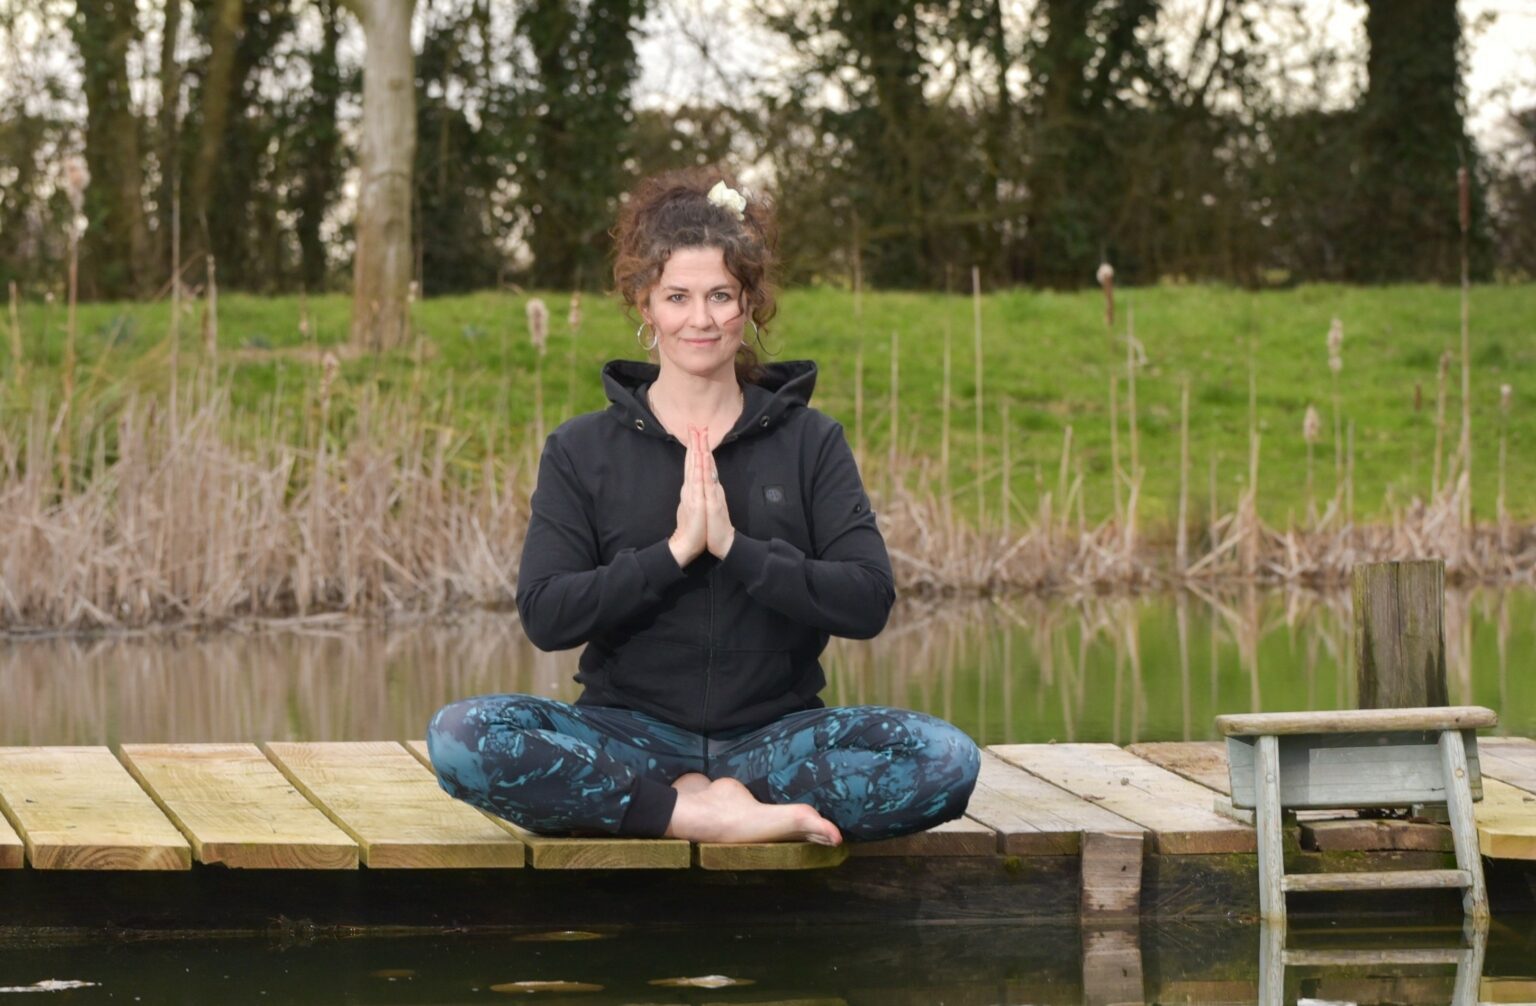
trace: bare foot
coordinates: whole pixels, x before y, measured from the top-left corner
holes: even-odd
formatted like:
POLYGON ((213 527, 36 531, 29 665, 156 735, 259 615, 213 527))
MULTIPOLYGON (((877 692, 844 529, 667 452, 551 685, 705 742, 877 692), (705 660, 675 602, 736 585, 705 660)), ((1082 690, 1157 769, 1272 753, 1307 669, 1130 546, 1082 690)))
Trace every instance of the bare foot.
POLYGON ((671 785, 681 793, 695 793, 709 788, 710 784, 709 778, 701 773, 686 773, 675 780, 671 785))
MULTIPOLYGON (((765 804, 760 802, 737 780, 722 777, 702 788, 677 786, 680 794, 665 836, 693 841, 724 843, 748 843, 790 841, 806 841, 833 846, 841 844, 842 837, 838 828, 807 804, 765 804)), ((685 775, 678 782, 690 779, 685 775)))

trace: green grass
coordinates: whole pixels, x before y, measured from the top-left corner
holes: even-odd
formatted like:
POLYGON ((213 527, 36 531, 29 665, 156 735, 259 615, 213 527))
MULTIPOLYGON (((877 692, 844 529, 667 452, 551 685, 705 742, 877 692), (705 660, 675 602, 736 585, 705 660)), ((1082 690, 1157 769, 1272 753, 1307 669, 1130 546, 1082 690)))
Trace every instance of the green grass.
MULTIPOLYGON (((1304 512, 1303 412, 1313 402, 1324 419, 1316 466, 1319 497, 1334 490, 1332 387, 1324 339, 1332 316, 1345 323, 1340 409, 1356 428, 1356 501, 1362 517, 1382 517, 1389 489, 1398 503, 1428 491, 1433 454, 1437 360, 1446 348, 1453 352, 1447 419, 1447 457, 1456 444, 1459 419, 1459 294, 1453 287, 1316 287, 1257 293, 1207 286, 1174 286, 1121 291, 1116 334, 1122 336, 1129 309, 1148 358, 1136 384, 1146 484, 1142 513, 1149 524, 1166 526, 1176 510, 1180 382, 1191 384, 1192 510, 1202 516, 1209 506, 1209 461, 1217 460, 1219 506, 1230 510, 1247 476, 1248 370, 1257 374, 1257 417, 1263 440, 1259 501, 1261 515, 1278 524, 1304 512), (1423 410, 1413 411, 1415 384, 1422 385, 1423 410)), ((814 404, 843 421, 853 440, 855 357, 864 348, 864 440, 872 463, 886 454, 891 332, 900 332, 901 436, 908 454, 939 456, 942 349, 946 326, 954 338, 952 476, 961 507, 973 509, 978 452, 982 455, 987 512, 997 515, 1002 401, 1009 401, 1013 491, 1021 509, 1033 508, 1037 484, 1055 488, 1064 426, 1071 423, 1084 462, 1089 517, 1105 516, 1111 507, 1108 386, 1111 373, 1124 374, 1124 341, 1111 341, 1104 328, 1102 294, 1005 291, 983 300, 985 442, 977 452, 970 297, 904 293, 866 294, 858 321, 846 291, 805 289, 785 292, 769 343, 781 359, 813 357, 822 368, 814 404)), ((463 461, 486 449, 531 450, 536 356, 527 338, 523 295, 483 293, 421 302, 414 309, 425 360, 418 372, 416 348, 346 360, 332 406, 335 430, 343 434, 362 388, 408 399, 462 440, 463 461)), ((1536 440, 1536 285, 1476 287, 1472 292, 1474 499, 1478 516, 1491 519, 1496 493, 1500 384, 1515 388, 1509 422, 1508 506, 1520 518, 1536 516, 1536 467, 1523 463, 1536 440)), ((316 416, 317 367, 291 350, 304 347, 298 299, 224 295, 220 299, 220 368, 246 425, 236 435, 303 437, 316 416)), ((78 416, 106 416, 128 390, 163 391, 168 385, 168 305, 82 304, 79 313, 78 416)), ((583 331, 573 345, 566 323, 567 295, 544 294, 551 313, 549 352, 542 365, 546 424, 605 404, 596 371, 607 358, 641 356, 628 322, 612 302, 587 296, 583 331)), ((26 303, 20 312, 27 378, 15 382, 7 335, 0 343, 0 426, 14 441, 39 395, 59 396, 66 316, 62 304, 26 303)), ((309 299, 313 340, 326 347, 346 340, 349 300, 332 296, 309 299)), ((196 304, 182 324, 181 366, 190 374, 202 354, 196 304)), ((1122 403, 1122 464, 1128 454, 1122 403)))

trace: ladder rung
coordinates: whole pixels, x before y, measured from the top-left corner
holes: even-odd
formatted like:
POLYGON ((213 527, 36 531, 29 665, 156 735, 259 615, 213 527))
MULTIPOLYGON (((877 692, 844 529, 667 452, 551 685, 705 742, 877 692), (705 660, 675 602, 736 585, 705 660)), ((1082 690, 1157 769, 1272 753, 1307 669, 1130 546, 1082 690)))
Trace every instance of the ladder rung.
POLYGON ((1284 950, 1282 959, 1285 964, 1297 966, 1342 966, 1460 964, 1471 951, 1455 948, 1400 949, 1350 949, 1334 950, 1312 949, 1284 950))
POLYGON ((1298 874, 1287 875, 1282 878, 1282 889, 1288 891, 1335 891, 1446 888, 1466 888, 1471 886, 1470 872, 1463 870, 1402 870, 1398 871, 1298 874))

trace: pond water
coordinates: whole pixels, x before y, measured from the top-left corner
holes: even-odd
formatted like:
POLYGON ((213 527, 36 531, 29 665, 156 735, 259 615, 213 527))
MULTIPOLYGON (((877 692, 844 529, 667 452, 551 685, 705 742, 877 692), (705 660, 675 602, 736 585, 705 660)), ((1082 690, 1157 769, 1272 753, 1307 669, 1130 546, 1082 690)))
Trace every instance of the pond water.
MULTIPOLYGON (((660 929, 646 925, 639 905, 636 919, 594 934, 470 933, 400 936, 102 940, 0 930, 0 1001, 191 1003, 472 1003, 524 999, 587 1003, 920 1004, 1212 1002, 1536 1002, 1536 916, 1498 919, 1476 957, 1327 967, 1283 963, 1257 925, 1162 923, 1125 930, 1085 931, 1074 925, 881 925, 829 928, 799 918, 768 919, 765 928, 660 929), (655 985, 656 980, 714 975, 751 982, 716 988, 655 985), (34 992, 47 979, 91 985, 34 992), (571 982, 567 987, 515 986, 521 982, 571 982)), ((900 704, 950 718, 982 743, 1206 739, 1219 712, 1350 707, 1351 628, 1347 596, 1249 591, 1232 594, 998 600, 981 603, 901 606, 884 634, 870 642, 834 641, 826 655, 828 702, 900 704)), ((513 614, 482 613, 454 620, 362 627, 326 624, 215 633, 0 641, 0 745, 415 738, 438 706, 470 694, 515 690, 574 700, 575 652, 543 654, 528 645, 513 614)), ((1536 677, 1528 669, 1536 645, 1536 591, 1452 592, 1445 608, 1450 699, 1498 708, 1502 733, 1536 736, 1536 677)), ((1404 929, 1290 931, 1290 948, 1466 947, 1456 922, 1421 920, 1404 929)))
MULTIPOLYGON (((1133 597, 1021 598, 974 603, 900 606, 882 636, 867 642, 834 640, 824 657, 829 704, 882 703, 924 710, 953 721, 983 744, 1059 741, 1131 742, 1212 738, 1217 713, 1352 707, 1352 624, 1347 595, 1249 591, 1226 595, 1158 594, 1133 597)), ((455 620, 361 627, 312 624, 303 629, 0 642, 0 745, 224 741, 406 739, 420 737, 433 710, 454 699, 489 692, 525 692, 572 700, 577 652, 540 653, 528 643, 514 614, 481 613, 455 620)), ((1529 674, 1529 656, 1536 651, 1536 590, 1450 592, 1445 610, 1450 701, 1486 705, 1501 712, 1500 733, 1536 737, 1536 675, 1529 674)))
POLYGON ((582 933, 497 933, 296 941, 244 939, 150 940, 114 944, 0 943, 0 996, 50 978, 93 985, 15 1000, 79 1003, 481 1003, 521 999, 588 1004, 771 1004, 811 1006, 1043 1003, 1426 1003, 1529 1002, 1536 994, 1536 931, 1495 923, 1491 934, 1464 936, 1451 922, 1396 929, 1292 931, 1284 937, 1288 963, 1275 934, 1254 925, 1157 925, 1096 931, 1074 926, 941 925, 828 928, 786 921, 772 928, 672 930, 634 927, 582 933), (1309 950, 1347 951, 1376 958, 1328 965, 1300 962, 1296 956, 1309 950), (702 987, 676 987, 659 981, 714 978, 702 987), (1415 962, 1411 955, 1438 950, 1438 956, 1415 962), (536 982, 570 984, 535 991, 536 982))

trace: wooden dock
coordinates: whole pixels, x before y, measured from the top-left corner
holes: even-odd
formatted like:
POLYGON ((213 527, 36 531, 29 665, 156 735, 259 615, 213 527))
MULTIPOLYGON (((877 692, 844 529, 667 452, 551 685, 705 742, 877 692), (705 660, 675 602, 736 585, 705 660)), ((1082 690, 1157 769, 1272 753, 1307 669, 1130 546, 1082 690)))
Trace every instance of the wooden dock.
MULTIPOLYGON (((427 766, 423 742, 125 744, 115 752, 105 747, 0 748, 0 925, 250 925, 277 917, 349 925, 571 924, 625 915, 627 899, 649 899, 661 916, 750 917, 756 904, 822 919, 998 919, 1073 916, 1243 917, 1255 914, 1257 887, 1254 828, 1230 807, 1225 748, 1218 742, 990 746, 966 817, 922 834, 832 849, 808 844, 714 845, 678 841, 539 837, 446 797, 427 766), (494 910, 471 904, 493 891, 494 910)), ((1485 738, 1478 743, 1484 791, 1475 813, 1497 911, 1536 908, 1536 740, 1485 738)), ((1432 824, 1354 817, 1324 822, 1306 814, 1287 834, 1288 872, 1325 872, 1349 863, 1434 870, 1451 855, 1448 829, 1432 824)))

